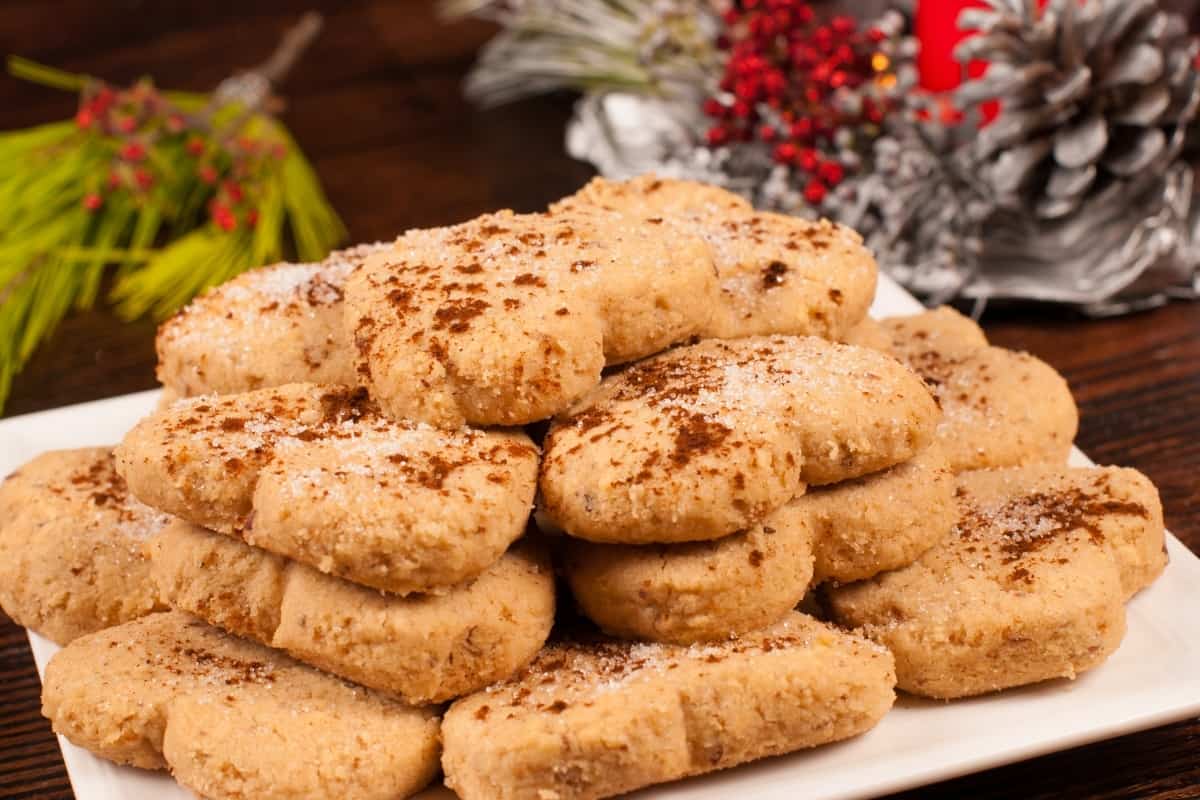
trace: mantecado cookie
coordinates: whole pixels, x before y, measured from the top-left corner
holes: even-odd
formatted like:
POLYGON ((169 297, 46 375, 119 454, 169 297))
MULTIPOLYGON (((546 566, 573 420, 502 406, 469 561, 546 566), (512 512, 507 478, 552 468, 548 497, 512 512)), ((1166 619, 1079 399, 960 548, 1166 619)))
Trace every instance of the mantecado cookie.
POLYGON ((167 523, 167 517, 135 500, 115 470, 110 447, 46 452, 19 468, 0 485, 0 606, 15 621, 63 645, 81 635, 134 619, 161 607, 141 549, 146 539, 167 523))
MULTIPOLYGON (((1066 381, 1052 368, 1032 355, 989 346, 981 329, 973 321, 946 307, 916 315, 884 319, 877 326, 889 343, 885 350, 906 363, 927 382, 944 412, 936 437, 953 471, 1044 463, 1065 464, 1078 427, 1078 411, 1066 381)), ((867 340, 860 331, 858 341, 867 340)))
POLYGON ((689 647, 600 641, 551 645, 520 675, 456 702, 447 713, 443 727, 445 782, 464 800, 590 800, 852 737, 873 727, 893 704, 894 663, 887 651, 858 637, 837 631, 801 614, 792 614, 774 627, 723 642, 689 647))
POLYGON ((437 772, 439 721, 432 709, 412 707, 299 664, 273 650, 232 637, 180 612, 162 612, 82 637, 55 655, 46 668, 42 708, 58 734, 106 759, 148 769, 168 768, 181 785, 213 800, 393 800, 409 796, 427 784, 437 772))
POLYGON ((1153 581, 1165 566, 1163 518, 1157 492, 1145 477, 1133 470, 1113 468, 1073 469, 1042 466, 969 472, 958 476, 957 495, 960 517, 956 530, 911 566, 829 591, 825 599, 836 622, 857 629, 890 648, 896 658, 899 687, 912 693, 938 698, 963 697, 1059 677, 1071 678, 1103 662, 1119 645, 1125 629, 1124 600, 1153 581))
POLYGON ((451 227, 407 232, 390 251, 373 256, 347 283, 347 326, 356 346, 358 378, 388 414, 445 427, 526 424, 554 415, 597 384, 604 365, 644 357, 700 333, 710 317, 715 278, 709 248, 696 237, 664 234, 660 225, 605 214, 527 215, 499 212, 451 227))
POLYGON ((413 704, 444 701, 506 678, 526 664, 542 646, 555 619, 554 577, 546 554, 531 542, 521 542, 479 576, 440 595, 394 596, 354 584, 179 520, 151 541, 153 576, 166 603, 225 630, 283 650, 298 659, 355 682, 396 695, 413 704))
POLYGON ((907 461, 886 470, 834 485, 813 488, 789 504, 802 513, 811 530, 814 543, 814 582, 835 581, 844 583, 866 579, 882 572, 906 566, 949 534, 957 519, 957 508, 954 500, 955 480, 936 441, 907 461))
POLYGON ((186 399, 139 422, 117 449, 118 467, 139 500, 203 527, 236 535, 251 544, 314 566, 323 572, 396 593, 439 590, 476 576, 490 565, 524 532, 535 492, 538 452, 527 436, 520 432, 442 431, 423 424, 387 420, 361 390, 312 384, 292 384, 240 394, 186 399))
POLYGON ((877 265, 856 232, 824 220, 813 222, 786 215, 755 211, 744 198, 717 187, 690 181, 645 175, 622 182, 597 177, 575 194, 550 206, 553 214, 597 208, 638 220, 654 220, 684 234, 699 236, 709 245, 719 280, 712 319, 700 333, 705 337, 728 339, 771 334, 814 335, 835 340, 865 316, 876 291, 877 265))
POLYGON ((940 412, 921 380, 896 360, 875 351, 834 344, 815 337, 758 337, 733 341, 710 340, 642 361, 612 376, 554 423, 546 440, 540 487, 545 518, 570 534, 590 541, 635 544, 709 540, 744 530, 803 491, 806 483, 823 484, 854 478, 907 460, 931 441, 940 412))
POLYGON ((251 270, 199 296, 160 327, 156 342, 158 357, 157 377, 171 398, 217 393, 233 393, 297 382, 354 384, 354 356, 344 325, 344 287, 349 274, 369 256, 392 247, 390 242, 362 245, 333 253, 322 262, 305 264, 283 263, 251 270))
POLYGON ((720 639, 770 626, 788 614, 805 595, 813 575, 813 535, 804 511, 789 503, 747 530, 711 541, 641 545, 597 544, 565 536, 563 570, 581 610, 609 634, 624 638, 685 644, 720 639))

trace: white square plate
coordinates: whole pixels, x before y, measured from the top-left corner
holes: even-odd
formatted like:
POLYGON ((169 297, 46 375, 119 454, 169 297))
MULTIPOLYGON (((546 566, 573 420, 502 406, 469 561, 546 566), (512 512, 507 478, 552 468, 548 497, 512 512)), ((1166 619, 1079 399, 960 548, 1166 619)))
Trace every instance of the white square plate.
MULTIPOLYGON (((1120 649, 1103 665, 1073 682, 1064 680, 947 704, 901 696, 894 710, 871 732, 853 740, 636 793, 636 797, 711 800, 739 795, 764 800, 844 800, 888 793, 1179 720, 1200 714, 1200 616, 1182 610, 1200 608, 1200 560, 1172 536, 1166 537, 1171 563, 1157 583, 1134 599, 1128 607, 1128 632, 1120 649)), ((111 444, 156 404, 157 392, 146 392, 0 421, 0 476, 45 450, 111 444)), ((60 739, 66 765, 78 800, 175 800, 194 797, 165 775, 116 766, 60 739)), ((885 316, 919 312, 919 303, 892 282, 883 278, 872 314, 885 316)), ((29 634, 39 673, 57 648, 39 635, 29 634)), ((422 800, 453 797, 446 789, 433 789, 421 795, 422 800)), ((1072 462, 1082 465, 1090 463, 1077 451, 1072 462)))

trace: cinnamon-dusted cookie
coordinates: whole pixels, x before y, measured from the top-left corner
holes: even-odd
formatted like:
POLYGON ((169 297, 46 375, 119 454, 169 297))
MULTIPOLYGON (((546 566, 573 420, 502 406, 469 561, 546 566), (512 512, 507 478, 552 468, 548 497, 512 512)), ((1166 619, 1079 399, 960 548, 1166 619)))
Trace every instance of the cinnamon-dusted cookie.
POLYGON ((838 340, 843 343, 855 346, 878 350, 882 352, 891 352, 891 339, 882 324, 873 318, 868 316, 845 332, 838 340))
POLYGON ((890 342, 887 349, 898 358, 916 368, 927 358, 935 360, 950 360, 966 356, 989 345, 986 335, 976 322, 948 306, 942 306, 916 315, 891 317, 877 323, 890 342))
POLYGON ((333 253, 322 262, 305 264, 282 263, 248 271, 201 295, 160 326, 156 342, 158 358, 157 377, 172 398, 215 393, 231 393, 298 382, 354 384, 354 356, 344 325, 344 287, 349 274, 371 255, 391 248, 390 242, 362 245, 333 253))
POLYGON ((395 596, 359 586, 179 520, 150 542, 154 578, 165 602, 225 630, 286 651, 295 658, 368 687, 394 694, 413 704, 441 702, 504 679, 529 662, 543 644, 554 621, 555 598, 553 573, 545 553, 531 542, 519 543, 480 575, 439 595, 395 596))
POLYGON ((447 784, 464 800, 591 800, 852 737, 872 728, 894 703, 894 665, 888 652, 858 637, 839 632, 801 614, 792 614, 774 627, 723 642, 689 647, 598 641, 551 645, 519 676, 456 702, 445 716, 443 765, 447 784))
POLYGON ((599 381, 602 366, 647 356, 700 332, 711 315, 716 282, 709 250, 699 238, 665 232, 661 224, 594 213, 516 215, 504 210, 456 226, 407 232, 392 251, 374 256, 347 284, 347 324, 357 346, 359 382, 370 390, 388 414, 441 426, 526 424, 562 411, 599 381))
POLYGON ((249 393, 184 400, 139 422, 117 450, 118 466, 136 496, 144 502, 206 528, 239 536, 249 543, 311 565, 324 572, 396 593, 437 590, 473 577, 492 564, 525 529, 535 491, 538 451, 526 435, 517 432, 443 431, 421 424, 388 420, 360 390, 312 384, 293 384, 249 393))
POLYGON ((867 579, 881 572, 906 566, 947 536, 958 518, 954 499, 955 479, 936 441, 908 461, 885 470, 831 486, 813 488, 789 504, 810 526, 814 543, 814 582, 835 581, 843 583, 867 579))
POLYGON ((757 213, 742 197, 714 186, 690 181, 646 175, 619 182, 596 177, 579 192, 550 206, 553 214, 597 208, 636 219, 658 220, 682 233, 700 236, 709 245, 718 274, 720 295, 711 322, 700 332, 703 337, 734 338, 770 334, 815 335, 836 340, 865 316, 876 291, 877 265, 856 232, 824 220, 816 222, 774 213, 757 213))
POLYGON ((115 470, 111 448, 85 448, 44 453, 16 470, 0 486, 0 606, 13 620, 63 645, 81 635, 133 619, 162 608, 141 549, 146 539, 167 523, 167 517, 135 500, 115 470))
POLYGON ((1059 677, 1072 677, 1103 662, 1119 645, 1125 629, 1124 600, 1153 581, 1165 566, 1163 521, 1157 492, 1147 479, 1136 471, 1116 468, 1071 469, 1044 466, 963 473, 958 478, 957 498, 961 517, 954 532, 911 566, 829 591, 826 600, 836 621, 858 629, 890 648, 896 657, 899 688, 938 699, 968 696, 1059 677))
POLYGON ((748 528, 803 491, 805 483, 823 484, 853 478, 905 461, 930 441, 940 413, 922 381, 894 359, 874 351, 834 344, 814 337, 761 337, 727 342, 711 340, 648 359, 610 377, 550 428, 540 483, 543 511, 548 519, 572 535, 593 541, 633 544, 709 540, 748 528))
POLYGON ((43 712, 58 734, 106 759, 147 769, 168 768, 179 783, 206 798, 233 800, 252 797, 267 800, 393 800, 411 795, 426 785, 437 771, 439 722, 432 709, 412 707, 299 664, 276 651, 229 636, 180 612, 158 613, 78 639, 55 655, 46 668, 43 690, 43 712))
POLYGON ((563 570, 582 611, 608 633, 623 638, 687 644, 720 639, 769 626, 784 617, 800 602, 809 587, 813 572, 813 535, 803 511, 789 503, 749 530, 711 541, 653 545, 596 544, 572 538, 564 542, 563 570))
MULTIPOLYGON (((1031 355, 990 346, 978 325, 952 309, 945 307, 913 316, 889 318, 879 323, 880 333, 891 342, 884 349, 906 363, 928 383, 944 412, 937 437, 953 471, 1047 463, 1064 464, 1078 428, 1078 411, 1066 382, 1053 368, 1031 355)), ((855 335, 860 342, 874 334, 861 331, 855 335)))

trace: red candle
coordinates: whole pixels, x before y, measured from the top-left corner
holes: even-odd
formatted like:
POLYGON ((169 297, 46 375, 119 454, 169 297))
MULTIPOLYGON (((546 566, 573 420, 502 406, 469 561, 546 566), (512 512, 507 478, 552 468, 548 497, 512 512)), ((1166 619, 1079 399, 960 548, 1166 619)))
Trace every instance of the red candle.
MULTIPOLYGON (((958 18, 963 9, 987 6, 979 0, 918 0, 915 21, 915 33, 920 45, 918 64, 921 88, 934 93, 948 92, 958 87, 964 79, 962 66, 954 56, 954 49, 963 40, 976 33, 959 29, 958 18)), ((999 102, 986 102, 980 108, 983 125, 990 122, 999 114, 999 102)), ((987 70, 987 62, 975 60, 967 64, 967 75, 972 78, 981 77, 987 70)))
MULTIPOLYGON (((915 32, 920 45, 918 61, 921 88, 931 92, 945 92, 956 88, 963 80, 961 67, 953 54, 954 47, 970 34, 959 29, 958 16, 963 9, 984 6, 979 0, 920 0, 917 5, 915 21, 915 32)), ((980 75, 986 68, 986 64, 973 65, 980 75)))

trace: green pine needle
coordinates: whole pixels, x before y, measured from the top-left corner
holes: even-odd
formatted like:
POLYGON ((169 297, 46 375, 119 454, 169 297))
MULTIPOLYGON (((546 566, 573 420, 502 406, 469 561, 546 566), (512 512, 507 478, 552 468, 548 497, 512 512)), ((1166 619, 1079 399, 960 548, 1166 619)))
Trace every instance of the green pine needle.
POLYGON ((75 75, 13 56, 7 62, 12 75, 53 88, 81 92, 81 112, 102 122, 60 122, 0 134, 0 411, 16 374, 72 308, 87 309, 95 303, 108 274, 115 280, 107 299, 122 318, 131 319, 149 313, 163 319, 200 292, 250 268, 277 261, 292 253, 305 262, 321 259, 347 236, 345 228, 326 198, 316 174, 286 129, 274 119, 230 103, 216 108, 205 95, 155 91, 149 84, 121 92, 87 76, 75 75), (121 115, 136 115, 134 131, 120 127, 121 115), (146 92, 155 94, 158 105, 137 106, 146 92), (130 157, 125 150, 132 142, 142 147, 145 155, 130 157))

